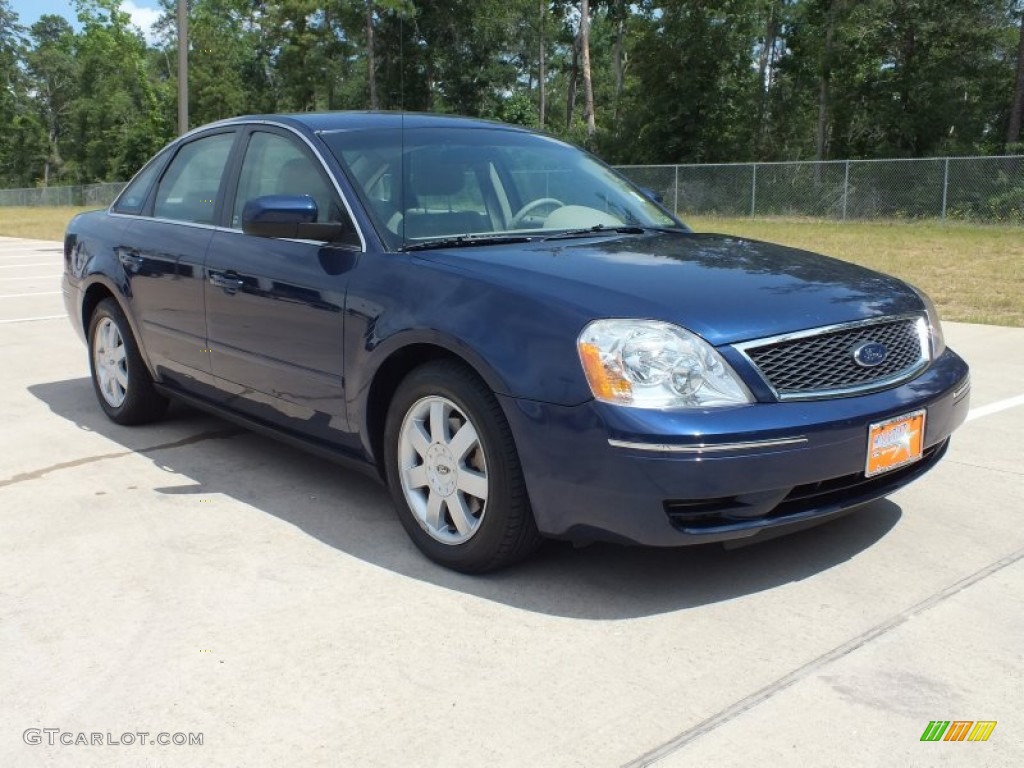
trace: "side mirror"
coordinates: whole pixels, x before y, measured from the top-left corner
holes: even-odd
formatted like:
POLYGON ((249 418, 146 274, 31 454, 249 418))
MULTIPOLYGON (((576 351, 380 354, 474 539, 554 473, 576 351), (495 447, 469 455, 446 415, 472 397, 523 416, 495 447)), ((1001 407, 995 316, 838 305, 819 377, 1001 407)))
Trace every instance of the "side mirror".
POLYGON ((655 202, 659 204, 664 204, 664 199, 662 195, 653 189, 645 187, 640 187, 640 191, 646 196, 655 202))
POLYGON ((334 241, 340 239, 348 230, 342 223, 316 223, 319 212, 315 199, 307 195, 268 195, 248 200, 245 204, 242 215, 242 229, 245 234, 269 238, 306 239, 322 241, 334 241))

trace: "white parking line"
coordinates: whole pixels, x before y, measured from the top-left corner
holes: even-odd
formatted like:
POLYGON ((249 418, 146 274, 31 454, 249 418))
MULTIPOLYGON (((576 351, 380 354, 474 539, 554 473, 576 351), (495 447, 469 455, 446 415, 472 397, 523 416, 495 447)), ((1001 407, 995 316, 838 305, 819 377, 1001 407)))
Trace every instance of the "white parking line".
POLYGON ((30 322, 57 319, 66 318, 67 314, 62 314, 60 315, 44 316, 20 318, 3 320, 0 320, 0 324, 6 324, 30 322))
POLYGON ((19 269, 33 267, 49 267, 55 265, 51 262, 46 262, 42 263, 19 264, 11 265, 0 265, 0 269, 12 269, 16 268, 19 269))
MULTIPOLYGON (((2 248, 0 248, 0 256, 4 257, 4 261, 12 261, 15 259, 39 259, 39 253, 16 253, 12 255, 4 253, 2 248)), ((22 264, 12 264, 12 266, 25 266, 22 264)))
POLYGON ((17 298, 39 296, 58 295, 62 293, 61 291, 48 291, 46 292, 36 292, 16 294, 0 294, 0 299, 12 299, 17 298))
POLYGON ((60 273, 55 275, 33 276, 3 277, 0 277, 0 281, 27 280, 32 280, 34 279, 39 280, 56 279, 62 277, 60 273))
POLYGON ((970 410, 966 420, 970 421, 1009 409, 1024 405, 1024 394, 1009 398, 976 408, 970 410))

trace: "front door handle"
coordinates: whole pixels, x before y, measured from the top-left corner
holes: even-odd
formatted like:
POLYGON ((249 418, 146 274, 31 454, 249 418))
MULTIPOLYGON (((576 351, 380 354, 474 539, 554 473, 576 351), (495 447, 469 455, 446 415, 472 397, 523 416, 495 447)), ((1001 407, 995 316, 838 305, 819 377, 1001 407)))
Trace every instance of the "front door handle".
POLYGON ((209 282, 215 286, 221 288, 230 293, 235 293, 243 287, 244 281, 232 273, 211 272, 209 274, 209 282))

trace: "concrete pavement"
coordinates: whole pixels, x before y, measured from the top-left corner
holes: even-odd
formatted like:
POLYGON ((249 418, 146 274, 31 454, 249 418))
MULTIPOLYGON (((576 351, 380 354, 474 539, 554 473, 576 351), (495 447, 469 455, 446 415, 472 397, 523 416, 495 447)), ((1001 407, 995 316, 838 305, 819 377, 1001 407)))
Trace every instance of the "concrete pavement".
POLYGON ((106 421, 93 397, 83 345, 61 316, 59 244, 0 238, 0 424, 0 765, 414 766, 814 765, 1011 765, 1024 763, 1024 467, 1024 330, 947 324, 947 340, 973 364, 972 420, 958 432, 946 460, 920 483, 831 524, 752 547, 655 550, 553 544, 522 566, 480 578, 454 574, 428 563, 406 539, 382 487, 359 475, 180 406, 155 427, 123 428, 106 421), (999 723, 986 743, 919 742, 930 720, 994 720, 999 723), (202 745, 148 744, 163 734, 202 734, 202 745), (55 744, 26 744, 26 729, 56 729, 55 744), (102 744, 60 744, 60 732, 80 741, 101 733, 102 744), (107 744, 142 731, 142 744, 107 744))

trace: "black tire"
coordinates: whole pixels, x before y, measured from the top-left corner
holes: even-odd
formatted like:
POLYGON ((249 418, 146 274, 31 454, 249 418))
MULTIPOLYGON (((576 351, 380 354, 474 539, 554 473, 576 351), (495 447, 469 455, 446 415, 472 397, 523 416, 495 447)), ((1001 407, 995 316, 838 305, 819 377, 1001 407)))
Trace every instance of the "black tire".
MULTIPOLYGON (((469 369, 456 361, 435 361, 424 365, 411 372, 400 385, 390 405, 384 435, 385 466, 388 484, 400 521, 415 544, 427 557, 444 566, 464 573, 479 573, 503 567, 526 557, 538 547, 542 540, 537 530, 512 434, 499 404, 490 389, 469 369), (486 481, 486 500, 479 508, 475 531, 464 541, 444 542, 428 531, 429 523, 420 521, 409 502, 401 478, 401 433, 407 419, 440 397, 455 406, 451 419, 458 425, 460 416, 472 423, 477 439, 472 454, 486 481)), ((447 523, 453 536, 459 535, 448 506, 442 506, 442 527, 447 523)), ((457 458, 454 476, 461 477, 461 472, 475 469, 457 458)), ((421 457, 425 471, 430 461, 421 454, 410 455, 421 457)), ((462 491, 448 489, 448 494, 458 496, 462 491)), ((430 488, 426 486, 424 499, 431 496, 430 488)), ((452 479, 452 489, 458 484, 452 479)))
POLYGON ((94 389, 101 408, 112 421, 124 425, 136 425, 156 421, 164 415, 169 401, 154 389, 152 378, 141 357, 129 323, 118 303, 114 299, 108 298, 98 303, 90 318, 87 338, 88 342, 90 370, 94 389), (101 388, 101 376, 97 367, 97 347, 104 348, 97 332, 101 327, 108 328, 107 322, 113 325, 119 335, 124 349, 123 357, 127 383, 123 386, 123 400, 119 403, 111 402, 101 388))

